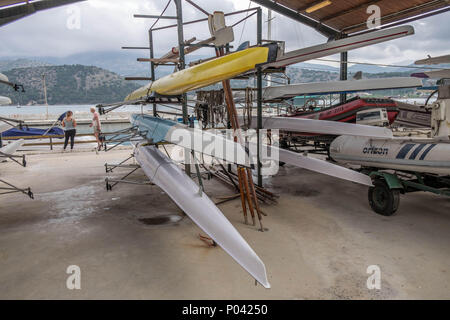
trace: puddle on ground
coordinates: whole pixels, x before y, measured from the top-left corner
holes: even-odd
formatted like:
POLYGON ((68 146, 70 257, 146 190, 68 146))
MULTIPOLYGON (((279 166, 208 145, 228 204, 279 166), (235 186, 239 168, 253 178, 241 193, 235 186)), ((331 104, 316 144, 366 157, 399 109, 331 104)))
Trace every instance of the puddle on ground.
POLYGON ((77 186, 79 187, 59 191, 40 194, 40 199, 45 202, 51 203, 50 210, 54 215, 50 222, 63 222, 69 220, 73 221, 75 220, 79 220, 85 217, 91 216, 97 212, 98 212, 97 207, 99 201, 97 195, 98 187, 90 186, 77 186))
POLYGON ((182 216, 178 215, 162 215, 164 216, 160 216, 149 218, 142 218, 138 219, 140 222, 146 225, 167 225, 176 223, 182 220, 183 218, 182 216))
POLYGON ((313 189, 308 188, 304 188, 300 187, 300 188, 296 190, 292 190, 291 193, 296 196, 305 197, 314 197, 320 195, 320 191, 313 189))

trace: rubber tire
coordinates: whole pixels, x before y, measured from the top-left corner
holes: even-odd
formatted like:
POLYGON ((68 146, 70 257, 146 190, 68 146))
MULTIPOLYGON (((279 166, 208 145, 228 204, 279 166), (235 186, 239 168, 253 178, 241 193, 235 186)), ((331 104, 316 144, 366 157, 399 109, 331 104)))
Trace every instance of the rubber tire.
MULTIPOLYGON (((287 142, 286 138, 282 138, 284 139, 280 139, 279 146, 282 150, 283 149, 289 150, 289 144, 287 142)), ((283 167, 286 163, 281 161, 279 161, 279 167, 283 167)))
POLYGON ((333 163, 337 163, 337 161, 335 161, 331 156, 330 145, 331 144, 327 145, 327 160, 333 163))
POLYGON ((369 203, 373 211, 380 215, 387 216, 391 216, 395 214, 398 209, 400 200, 400 190, 396 189, 390 189, 386 182, 382 179, 376 179, 373 183, 374 187, 370 187, 368 193, 368 197, 369 203), (374 200, 377 194, 384 198, 381 200, 385 203, 380 203, 374 200))

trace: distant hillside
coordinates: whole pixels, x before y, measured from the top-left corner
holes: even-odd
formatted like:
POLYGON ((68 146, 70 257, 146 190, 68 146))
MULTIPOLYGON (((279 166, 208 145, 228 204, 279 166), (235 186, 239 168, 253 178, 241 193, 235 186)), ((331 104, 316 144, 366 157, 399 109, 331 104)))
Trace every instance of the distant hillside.
POLYGON ((126 95, 141 86, 134 82, 125 81, 122 77, 117 74, 104 69, 92 66, 74 65, 64 65, 62 66, 46 66, 40 67, 18 68, 2 72, 8 77, 11 82, 23 84, 26 92, 14 92, 10 87, 4 86, 0 86, 0 95, 8 96, 13 100, 13 104, 26 104, 36 102, 40 104, 44 102, 42 75, 45 74, 46 78, 48 104, 85 104, 108 103, 122 101, 126 95))
POLYGON ((21 58, 23 59, 10 59, 0 60, 0 71, 5 71, 18 68, 38 67, 41 66, 49 66, 52 64, 43 61, 21 58))
POLYGON ((289 78, 291 83, 319 82, 339 80, 339 73, 335 72, 326 71, 322 71, 307 69, 292 67, 288 67, 286 73, 289 78))
MULTIPOLYGON (((38 66, 61 65, 78 65, 94 66, 114 72, 122 76, 148 76, 150 68, 148 62, 138 62, 136 58, 148 58, 150 53, 146 50, 119 50, 113 51, 88 52, 75 54, 64 57, 30 57, 28 58, 22 57, 18 60, 17 57, 5 57, 0 60, 0 71, 10 70, 14 68, 38 66)), ((172 72, 174 67, 160 67, 156 69, 157 77, 161 77, 172 72)), ((203 58, 207 57, 191 54, 186 57, 187 62, 203 58)), ((155 55, 160 57, 163 53, 155 55)))

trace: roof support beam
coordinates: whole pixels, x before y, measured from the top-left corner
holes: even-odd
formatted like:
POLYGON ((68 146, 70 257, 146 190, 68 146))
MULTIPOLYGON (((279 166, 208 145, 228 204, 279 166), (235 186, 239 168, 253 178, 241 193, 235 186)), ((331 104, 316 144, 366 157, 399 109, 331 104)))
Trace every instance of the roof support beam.
POLYGON ((334 38, 339 35, 339 32, 327 26, 322 24, 322 23, 304 15, 295 11, 280 5, 270 0, 252 0, 252 2, 259 4, 278 13, 288 17, 296 21, 306 25, 313 28, 330 39, 330 37, 334 38))
POLYGON ((9 23, 39 11, 61 6, 86 0, 43 0, 41 1, 37 1, 11 7, 7 7, 0 10, 0 26, 5 25, 9 23))

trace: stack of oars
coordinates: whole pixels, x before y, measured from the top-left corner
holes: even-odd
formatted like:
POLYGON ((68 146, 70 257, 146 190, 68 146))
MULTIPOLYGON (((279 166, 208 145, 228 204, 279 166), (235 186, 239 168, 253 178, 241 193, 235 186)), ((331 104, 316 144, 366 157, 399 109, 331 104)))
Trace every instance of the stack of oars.
MULTIPOLYGON (((245 186, 242 186, 239 182, 239 178, 238 173, 228 171, 224 168, 221 170, 215 170, 213 169, 209 170, 212 176, 218 179, 223 182, 227 185, 234 190, 239 194, 220 198, 222 200, 218 202, 219 204, 240 197, 241 191, 245 193, 246 191, 245 186)), ((264 188, 255 185, 254 187, 258 200, 265 204, 276 204, 279 196, 270 192, 264 188)), ((248 195, 244 194, 246 198, 246 200, 248 195)))
MULTIPOLYGON (((260 208, 256 191, 252 176, 251 169, 238 166, 237 172, 240 194, 244 216, 245 223, 248 224, 247 211, 247 205, 253 221, 253 225, 255 225, 255 210, 259 221, 260 227, 260 231, 264 231, 262 223, 262 216, 263 214, 260 208)), ((227 109, 231 126, 235 133, 234 141, 244 145, 244 142, 240 130, 237 113, 229 80, 222 81, 227 109)), ((224 55, 224 49, 222 48, 216 50, 216 54, 218 57, 224 55)))

